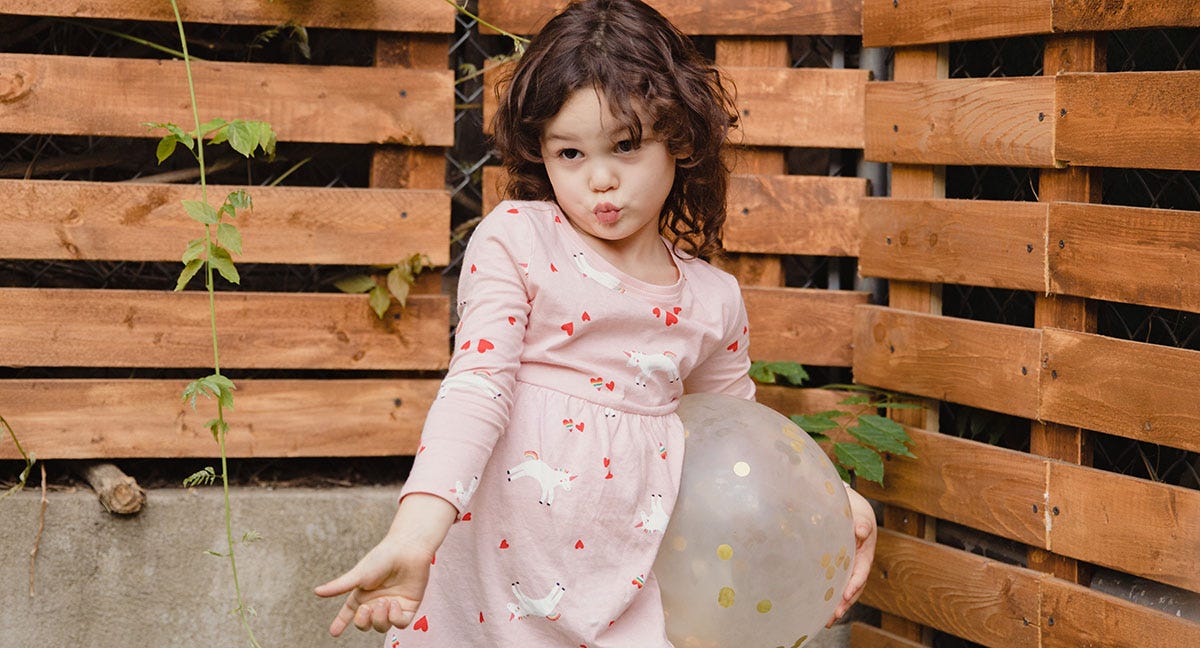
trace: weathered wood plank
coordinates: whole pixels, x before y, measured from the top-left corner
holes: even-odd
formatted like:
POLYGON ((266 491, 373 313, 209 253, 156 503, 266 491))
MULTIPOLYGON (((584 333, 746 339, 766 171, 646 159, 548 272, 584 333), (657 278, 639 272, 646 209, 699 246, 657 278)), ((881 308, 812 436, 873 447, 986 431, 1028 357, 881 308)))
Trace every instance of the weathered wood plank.
POLYGON ((1114 301, 1200 312, 1200 283, 1196 279, 1200 263, 1200 213, 1071 203, 1056 203, 1051 206, 1048 235, 1051 289, 1056 292, 1114 301))
MULTIPOLYGON (((861 33, 861 3, 854 0, 815 0, 781 3, 764 0, 649 0, 648 4, 654 7, 686 34, 701 35, 732 35, 784 36, 796 34, 823 35, 849 35, 861 33)), ((480 16, 500 28, 519 34, 533 34, 567 5, 566 0, 529 0, 518 2, 507 0, 480 0, 480 16)))
POLYGON ((867 47, 881 47, 936 43, 1048 33, 1052 30, 1051 0, 1011 0, 1001 3, 990 0, 925 0, 919 1, 863 0, 863 44, 867 47))
MULTIPOLYGON (((295 66, 249 63, 194 62, 192 66, 202 121, 212 116, 270 121, 280 140, 345 143, 398 143, 412 145, 445 146, 453 145, 453 71, 333 66, 295 66)), ((6 108, 0 112, 0 131, 19 133, 144 137, 157 137, 165 133, 146 129, 144 121, 173 122, 189 129, 193 123, 182 61, 55 56, 24 54, 0 54, 0 100, 6 108)))
POLYGON ((855 307, 868 302, 870 294, 863 292, 784 288, 744 287, 742 291, 750 321, 751 339, 750 355, 754 360, 773 361, 793 361, 805 364, 825 366, 849 366, 852 357, 851 340, 854 327, 855 307))
POLYGON ((1050 462, 1047 526, 1052 528, 1050 535, 1050 550, 1059 553, 1200 593, 1200 495, 1199 491, 1064 463, 1050 462))
POLYGON ((924 644, 902 638, 870 625, 860 622, 855 622, 851 625, 850 642, 850 648, 925 648, 924 644))
MULTIPOLYGON (((221 292, 216 298, 222 368, 367 369, 442 370, 449 365, 449 299, 443 295, 412 295, 405 310, 395 306, 380 321, 368 307, 366 295, 221 292)), ((213 362, 208 296, 202 290, 171 293, 150 291, 0 288, 0 365, 17 366, 128 367, 207 367, 213 362)))
POLYGON ((876 554, 869 581, 861 600, 866 604, 990 647, 1038 646, 1039 591, 1038 584, 1041 577, 1033 572, 945 546, 921 540, 887 529, 880 529, 876 554))
POLYGON ((1108 0, 1055 0, 1050 3, 1054 30, 1065 32, 1112 31, 1156 27, 1200 27, 1200 4, 1189 2, 1115 2, 1108 0))
POLYGON ((1193 170, 1200 169, 1200 131, 1194 125, 1200 121, 1200 94, 1195 91, 1200 82, 1200 70, 1160 72, 1072 73, 1058 75, 1055 82, 1056 92, 1053 114, 1056 122, 1054 157, 1059 161, 1078 166, 1093 166, 1193 170))
POLYGON ((1037 417, 1038 400, 1039 334, 1033 330, 997 324, 906 312, 877 306, 859 306, 855 314, 853 367, 856 382, 1030 418, 1037 417))
MULTIPOLYGON (((425 253, 436 266, 449 263, 450 197, 443 191, 285 187, 248 187, 255 209, 241 213, 236 220, 244 239, 244 253, 236 258, 243 262, 352 265, 393 264, 414 253, 425 253)), ((0 179, 0 204, 7 206, 0 214, 0 248, 6 258, 147 261, 178 261, 187 242, 202 233, 202 227, 184 213, 179 201, 199 198, 199 188, 193 185, 131 184, 0 179)), ((210 201, 217 202, 240 186, 209 186, 210 201)))
MULTIPOLYGON (((220 3, 186 0, 178 4, 181 16, 185 22, 260 25, 278 25, 288 23, 310 27, 391 31, 452 33, 454 29, 454 9, 445 3, 402 0, 344 0, 334 3, 312 2, 262 2, 258 0, 226 0, 220 3)), ((92 0, 84 3, 66 0, 6 0, 3 7, 4 14, 156 21, 174 21, 174 16, 169 3, 153 0, 92 0)))
POLYGON ((927 200, 887 198, 867 198, 862 203, 862 239, 859 270, 863 276, 1041 291, 1045 290, 1045 229, 1047 206, 1035 203, 971 200, 927 200))
POLYGON ((1043 335, 1042 402, 1038 418, 1192 451, 1200 451, 1200 401, 1197 397, 1197 378, 1200 374, 1200 352, 1108 338, 1103 336, 1047 328, 1043 335))
POLYGON ((997 165, 1039 167, 1054 167, 1054 79, 1045 77, 1013 77, 1002 79, 949 79, 922 81, 870 82, 866 89, 866 108, 865 157, 873 161, 958 165, 997 165))
POLYGON ((1100 646, 1151 648, 1175 648, 1200 645, 1200 624, 1058 579, 1048 578, 1042 581, 1042 601, 1041 646, 1045 648, 1074 648, 1100 646))
POLYGON ((860 178, 801 176, 770 176, 736 175, 731 178, 728 200, 728 213, 723 232, 724 248, 729 251, 748 253, 793 254, 831 256, 857 256, 860 237, 859 224, 859 204, 867 192, 867 181, 860 178))
MULTIPOLYGON (((195 410, 179 398, 187 380, 0 380, 0 402, 4 403, 6 419, 19 431, 24 448, 41 459, 213 457, 217 448, 205 423, 217 414, 214 402, 200 397, 195 410)), ((238 379, 234 410, 225 412, 230 428, 226 446, 230 457, 383 456, 415 454, 425 413, 436 395, 439 382, 433 379, 292 380, 238 379)), ((12 444, 1 444, 0 459, 19 458, 12 444)))

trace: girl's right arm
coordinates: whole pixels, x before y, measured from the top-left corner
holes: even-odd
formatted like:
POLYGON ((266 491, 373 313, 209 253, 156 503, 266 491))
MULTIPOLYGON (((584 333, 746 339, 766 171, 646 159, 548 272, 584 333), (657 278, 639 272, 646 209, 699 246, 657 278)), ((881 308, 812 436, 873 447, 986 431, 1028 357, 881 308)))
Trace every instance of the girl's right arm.
POLYGON ((339 577, 314 589, 317 596, 328 597, 350 594, 329 628, 332 636, 337 637, 352 623, 360 630, 387 631, 390 626, 406 627, 411 621, 423 596, 434 554, 443 541, 457 514, 455 507, 440 497, 414 492, 402 500, 387 535, 351 569, 339 577))

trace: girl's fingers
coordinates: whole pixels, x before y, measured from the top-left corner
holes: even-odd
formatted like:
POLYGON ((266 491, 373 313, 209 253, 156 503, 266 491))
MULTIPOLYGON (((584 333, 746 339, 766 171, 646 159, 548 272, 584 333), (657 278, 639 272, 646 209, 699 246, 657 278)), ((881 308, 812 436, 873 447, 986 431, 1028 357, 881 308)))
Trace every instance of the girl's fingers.
POLYGON ((388 608, 388 620, 391 625, 400 628, 406 627, 411 621, 413 613, 405 611, 399 602, 390 602, 388 608))
POLYGON ((389 615, 391 606, 391 602, 385 599, 379 599, 371 603, 371 617, 372 627, 376 632, 384 633, 388 631, 392 625, 389 619, 389 615))
POLYGON ((349 592, 359 585, 357 574, 352 570, 334 579, 315 588, 314 593, 321 597, 329 597, 338 596, 349 592))
POLYGON ((372 610, 369 604, 358 605, 353 617, 353 623, 357 629, 364 631, 371 630, 371 624, 372 610))

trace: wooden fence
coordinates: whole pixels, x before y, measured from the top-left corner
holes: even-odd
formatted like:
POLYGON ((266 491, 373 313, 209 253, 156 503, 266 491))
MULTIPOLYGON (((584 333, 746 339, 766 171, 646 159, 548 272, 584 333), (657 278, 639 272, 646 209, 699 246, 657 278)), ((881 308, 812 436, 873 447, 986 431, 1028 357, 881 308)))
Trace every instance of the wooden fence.
MULTIPOLYGON (((1099 39, 1075 32, 1169 25, 1200 26, 1200 13, 1188 3, 1021 0, 1004 6, 971 0, 661 1, 651 2, 690 34, 714 38, 716 60, 736 84, 743 121, 725 235, 730 269, 741 278, 754 331, 753 358, 852 368, 856 382, 1032 419, 1031 452, 1019 452, 938 433, 937 406, 897 416, 915 438, 917 459, 888 458, 885 488, 860 481, 861 492, 886 504, 879 548, 864 602, 884 612, 880 626, 854 625, 852 646, 921 646, 933 629, 989 646, 1200 646, 1200 625, 1088 589, 1088 564, 1101 565, 1200 593, 1200 492, 1090 468, 1088 430, 1200 451, 1200 353, 1096 335, 1096 299, 1200 312, 1200 231, 1195 214, 1100 205, 1097 167, 1200 169, 1198 72, 1105 73, 1099 39), (1046 34, 1044 77, 946 80, 948 41, 1046 34), (864 70, 792 68, 788 46, 791 35, 860 35, 867 47, 895 47, 894 80, 873 81, 864 70), (942 165, 1008 165, 1040 168, 1040 203, 946 200, 942 165), (1029 328, 943 317, 939 302, 943 282, 1036 292, 1036 326, 1029 328), (781 255, 857 257, 861 274, 889 280, 889 305, 870 305, 867 292, 786 288, 781 255), (865 179, 788 174, 789 147, 863 149, 868 159, 892 164, 890 198, 869 198, 865 179), (1028 568, 1009 565, 933 542, 939 518, 1029 545, 1028 568)), ((243 2, 185 9, 185 19, 230 24, 297 24, 380 31, 375 67, 346 69, 227 63, 197 65, 205 112, 271 121, 283 140, 374 144, 370 189, 258 188, 243 260, 264 263, 364 264, 394 262, 418 250, 447 265, 450 209, 441 148, 452 144, 453 76, 446 66, 452 11, 439 0, 327 4, 243 2), (221 80, 235 76, 265 89, 238 101, 221 80)), ((219 295, 224 366, 231 368, 438 371, 449 361, 449 297, 429 285, 406 308, 377 321, 360 295, 227 292, 219 295)), ((205 302, 196 292, 0 288, 0 366, 198 368, 209 358, 205 302)), ((411 378, 318 378, 241 380, 229 441, 231 456, 253 457, 411 454, 438 380, 413 372, 411 378)), ((177 400, 185 380, 0 380, 0 409, 39 458, 212 456, 214 449, 204 419, 177 400)), ((189 189, 179 186, 0 180, 0 249, 6 259, 174 260, 192 233, 177 204, 189 189)), ((0 132, 143 136, 142 121, 184 120, 182 70, 173 63, 0 54, 0 132)), ((7 2, 0 12, 164 21, 161 2, 7 2)), ((563 3, 557 0, 478 0, 482 18, 517 34, 530 34, 563 3)), ((786 413, 830 410, 842 394, 818 389, 763 388, 759 399, 786 413)), ((498 176, 493 168, 483 176, 491 205, 498 176)), ((11 446, 0 445, 0 459, 17 456, 11 446)))

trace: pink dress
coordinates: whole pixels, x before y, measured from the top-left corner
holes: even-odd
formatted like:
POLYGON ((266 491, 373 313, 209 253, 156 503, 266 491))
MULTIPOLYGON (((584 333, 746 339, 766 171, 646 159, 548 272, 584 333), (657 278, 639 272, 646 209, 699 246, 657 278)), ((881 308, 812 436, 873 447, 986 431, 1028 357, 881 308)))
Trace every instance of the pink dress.
POLYGON ((674 285, 652 285, 623 274, 589 247, 552 202, 504 202, 479 225, 466 251, 459 289, 460 323, 450 368, 426 421, 415 465, 400 495, 417 492, 439 495, 458 507, 459 516, 434 560, 425 597, 410 627, 387 632, 385 648, 531 647, 660 648, 668 645, 659 590, 651 568, 676 498, 684 448, 684 430, 674 411, 683 392, 723 392, 752 400, 755 388, 748 376, 748 324, 736 279, 699 259, 676 260, 680 277, 674 285))

